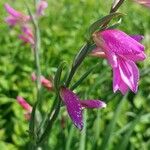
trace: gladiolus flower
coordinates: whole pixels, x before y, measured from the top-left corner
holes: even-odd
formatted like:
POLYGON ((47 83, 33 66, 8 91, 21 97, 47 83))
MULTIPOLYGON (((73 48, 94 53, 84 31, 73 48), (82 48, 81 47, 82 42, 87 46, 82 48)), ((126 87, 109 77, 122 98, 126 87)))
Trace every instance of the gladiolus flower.
POLYGON ((16 97, 18 98, 16 98, 19 105, 20 103, 20 105, 26 112, 25 111, 24 115, 26 119, 26 120, 30 120, 32 110, 32 106, 29 104, 27 102, 23 97, 19 96, 16 97))
MULTIPOLYGON (((49 90, 52 90, 53 88, 52 82, 44 77, 45 76, 40 76, 40 81, 43 86, 49 90)), ((37 75, 36 77, 35 73, 31 73, 33 74, 31 75, 32 81, 38 80, 37 79, 37 75)))
POLYGON ((44 10, 48 7, 48 3, 44 0, 42 0, 38 3, 37 8, 36 16, 37 14, 37 16, 41 16, 44 15, 44 10))
MULTIPOLYGON (((139 71, 135 63, 135 62, 139 61, 143 61, 146 57, 144 53, 144 46, 138 42, 143 38, 141 35, 134 35, 130 36, 119 30, 113 29, 111 30, 105 30, 100 32, 94 33, 93 38, 97 46, 95 54, 95 57, 98 50, 100 50, 98 51, 104 54, 107 59, 109 64, 111 65, 113 72, 113 91, 115 92, 119 89, 124 95, 128 90, 129 87, 135 94, 137 91, 138 87, 139 75, 139 71)), ((100 55, 97 56, 100 57, 100 55)), ((93 52, 94 53, 95 49, 93 52)))
POLYGON ((34 45, 35 42, 34 37, 32 31, 32 29, 31 28, 27 26, 23 26, 22 29, 22 34, 19 35, 19 37, 23 42, 28 43, 32 45, 34 45))
POLYGON ((102 108, 106 107, 106 105, 103 101, 97 100, 80 100, 80 99, 75 93, 68 89, 64 87, 61 87, 60 90, 60 96, 62 100, 66 106, 68 113, 73 122, 75 126, 81 130, 82 130, 83 126, 83 119, 82 112, 82 108, 102 108))
POLYGON ((150 0, 133 0, 136 2, 144 6, 149 7, 150 7, 150 0))
POLYGON ((5 6, 5 8, 9 15, 5 20, 7 23, 8 24, 11 26, 15 26, 17 24, 23 24, 29 21, 30 19, 31 18, 27 15, 24 15, 24 14, 18 11, 17 11, 10 6, 10 5, 6 3, 4 6, 5 6))

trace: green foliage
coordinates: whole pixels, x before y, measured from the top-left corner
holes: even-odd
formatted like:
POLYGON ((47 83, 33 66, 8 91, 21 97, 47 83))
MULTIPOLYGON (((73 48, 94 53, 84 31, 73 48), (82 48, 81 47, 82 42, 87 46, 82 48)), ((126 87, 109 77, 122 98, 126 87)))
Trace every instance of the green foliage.
MULTIPOLYGON (((124 100, 122 95, 119 93, 114 94, 112 91, 112 76, 110 68, 107 64, 106 60, 95 58, 88 56, 80 67, 71 84, 71 86, 78 86, 74 91, 80 94, 81 98, 94 98, 106 100, 107 108, 102 110, 87 110, 84 115, 85 116, 86 128, 81 132, 73 126, 68 116, 64 107, 61 107, 60 114, 51 131, 51 135, 49 139, 48 146, 43 146, 45 150, 49 149, 54 150, 74 150, 78 149, 83 150, 98 150, 102 147, 107 150, 120 150, 120 147, 131 150, 141 149, 146 150, 150 149, 150 80, 149 76, 150 72, 150 58, 138 64, 141 72, 141 79, 139 85, 139 90, 137 94, 129 93, 124 100), (98 63, 97 67, 92 72, 88 69, 93 66, 98 63), (90 74, 86 80, 79 78, 83 75, 87 76, 89 72, 90 74), (82 80, 82 84, 79 87, 78 85, 78 80, 82 80)), ((21 41, 18 38, 18 28, 12 29, 8 27, 4 21, 4 17, 7 15, 3 6, 5 0, 1 0, 0 7, 0 32, 1 30, 0 39, 0 124, 0 149, 5 150, 30 150, 30 142, 28 138, 28 121, 25 120, 24 115, 24 110, 16 103, 16 96, 19 95, 23 96, 31 105, 35 102, 35 84, 31 82, 30 75, 34 70, 33 53, 28 45, 23 45, 21 41)), ((104 2, 100 0, 78 0, 74 1, 70 0, 49 0, 49 7, 46 11, 46 16, 40 20, 41 38, 42 42, 41 59, 40 61, 43 75, 49 78, 54 77, 58 66, 62 60, 66 62, 68 66, 66 67, 71 67, 72 62, 77 50, 81 47, 90 24, 101 17, 108 14, 111 4, 110 0, 104 2)), ((150 17, 149 10, 131 1, 126 1, 119 11, 122 13, 127 14, 122 20, 122 22, 119 27, 122 30, 130 34, 142 34, 146 37, 143 42, 146 46, 146 52, 149 56, 150 46, 149 42, 150 40, 150 17)), ((43 111, 44 112, 48 111, 54 100, 54 95, 45 89, 42 89, 42 98, 45 105, 41 106, 43 111)), ((13 1, 7 1, 15 8, 27 12, 22 1, 15 0, 13 1)), ((28 5, 32 7, 30 3, 28 5)))

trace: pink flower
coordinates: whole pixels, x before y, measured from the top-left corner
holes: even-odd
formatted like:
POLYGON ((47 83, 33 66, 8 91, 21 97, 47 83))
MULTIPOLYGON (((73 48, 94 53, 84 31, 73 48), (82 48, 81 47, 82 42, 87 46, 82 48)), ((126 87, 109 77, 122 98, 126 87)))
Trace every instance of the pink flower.
POLYGON ((17 96, 17 98, 16 98, 18 103, 19 103, 22 108, 26 111, 24 114, 24 115, 26 119, 26 120, 30 120, 32 110, 32 106, 28 104, 26 100, 22 97, 21 96, 17 96))
POLYGON ((136 2, 144 6, 149 7, 150 7, 150 0, 133 0, 136 2))
POLYGON ((16 96, 18 97, 16 98, 18 103, 22 106, 22 108, 29 112, 32 112, 32 108, 26 101, 23 97, 19 96, 16 96))
MULTIPOLYGON (((44 77, 45 76, 41 76, 40 79, 42 85, 49 90, 52 90, 53 88, 52 82, 44 77)), ((31 77, 33 82, 34 81, 37 79, 37 75, 36 77, 35 73, 32 73, 31 77)))
POLYGON ((32 30, 29 26, 25 25, 27 26, 23 26, 22 29, 22 34, 19 35, 19 37, 23 42, 28 43, 34 46, 35 42, 32 30))
MULTIPOLYGON (((128 91, 128 87, 129 88, 134 92, 136 93, 138 88, 139 75, 139 71, 135 63, 135 62, 139 61, 143 61, 146 57, 144 53, 144 46, 138 42, 143 38, 143 37, 139 35, 134 35, 130 36, 119 30, 113 29, 111 30, 106 30, 93 34, 93 38, 98 48, 96 50, 96 54, 98 50, 104 54, 112 68, 113 72, 113 90, 115 93, 118 89, 119 90, 124 94, 128 91)), ((95 49, 93 52, 94 53, 95 49)))
POLYGON ((7 23, 8 24, 11 26, 15 26, 17 24, 23 24, 29 21, 30 17, 26 15, 25 15, 22 13, 18 11, 17 11, 10 6, 10 5, 6 3, 5 6, 5 8, 9 15, 5 20, 7 23))
POLYGON ((80 98, 74 93, 70 90, 65 87, 61 87, 60 90, 60 96, 62 100, 66 106, 68 113, 73 122, 75 126, 81 130, 82 130, 83 126, 83 119, 82 112, 82 108, 102 108, 106 107, 106 105, 103 101, 97 100, 80 100, 80 98))
POLYGON ((44 10, 48 7, 48 3, 44 0, 40 0, 37 6, 37 10, 36 15, 39 16, 45 15, 44 14, 44 10))

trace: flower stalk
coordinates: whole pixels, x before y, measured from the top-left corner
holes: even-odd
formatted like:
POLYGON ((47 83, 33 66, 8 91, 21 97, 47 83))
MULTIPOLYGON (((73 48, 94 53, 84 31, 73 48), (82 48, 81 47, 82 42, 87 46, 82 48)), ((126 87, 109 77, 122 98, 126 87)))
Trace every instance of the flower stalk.
MULTIPOLYGON (((36 73, 36 78, 37 76, 36 82, 36 86, 37 90, 36 95, 37 95, 35 105, 34 103, 33 109, 31 114, 31 118, 29 126, 29 129, 30 137, 32 137, 32 139, 35 145, 36 145, 36 140, 38 135, 37 134, 37 130, 39 123, 37 122, 38 118, 36 111, 37 108, 41 100, 41 76, 40 59, 40 50, 41 46, 40 31, 38 24, 38 19, 33 16, 30 10, 30 9, 26 3, 25 4, 27 8, 33 25, 34 33, 34 39, 35 43, 33 48, 34 52, 35 67, 36 73)), ((37 5, 37 1, 34 2, 36 2, 35 5, 37 5)))

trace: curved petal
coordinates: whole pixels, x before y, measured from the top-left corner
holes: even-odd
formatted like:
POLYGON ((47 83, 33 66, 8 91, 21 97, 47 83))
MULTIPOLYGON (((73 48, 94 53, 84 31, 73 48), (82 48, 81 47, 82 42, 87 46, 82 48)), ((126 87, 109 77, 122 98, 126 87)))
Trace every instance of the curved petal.
POLYGON ((67 108, 68 113, 73 122, 75 126, 79 128, 81 131, 83 127, 82 107, 80 103, 80 100, 77 95, 70 90, 64 87, 61 87, 60 92, 61 99, 62 99, 65 104, 67 108))
POLYGON ((127 93, 128 89, 128 87, 121 78, 120 71, 119 72, 119 67, 115 68, 113 68, 113 89, 114 93, 118 90, 120 90, 123 95, 125 95, 127 93))
POLYGON ((112 67, 112 68, 116 68, 118 66, 118 62, 117 57, 115 54, 116 53, 110 52, 106 52, 106 54, 108 62, 112 67))
POLYGON ((20 17, 21 15, 21 13, 12 8, 9 4, 5 3, 7 4, 4 5, 6 10, 11 16, 16 17, 20 17))
POLYGON ((44 11, 48 6, 48 5, 47 1, 43 0, 41 0, 38 4, 37 8, 37 12, 35 13, 39 16, 44 15, 44 11))
POLYGON ((119 85, 121 80, 120 75, 119 68, 117 67, 115 68, 113 68, 113 89, 114 93, 119 89, 119 85))
POLYGON ((81 100, 80 102, 82 106, 82 107, 89 108, 105 108, 106 107, 106 103, 102 102, 104 101, 98 100, 81 100))
POLYGON ((138 61, 142 61, 146 59, 146 54, 142 51, 141 53, 137 54, 133 54, 121 56, 120 54, 120 56, 133 61, 135 62, 138 61))
POLYGON ((20 96, 16 96, 18 97, 16 98, 18 103, 23 107, 21 108, 23 108, 29 112, 33 111, 32 110, 32 107, 28 104, 24 98, 20 96))
POLYGON ((129 89, 127 85, 122 81, 121 83, 120 81, 119 89, 124 96, 128 91, 128 89, 129 89))
POLYGON ((105 30, 101 32, 98 32, 99 39, 100 38, 102 38, 104 42, 103 44, 104 44, 105 49, 107 49, 107 51, 115 52, 117 54, 137 54, 141 52, 142 51, 144 51, 144 46, 125 33, 119 30, 113 29, 111 30, 105 30))
POLYGON ((143 40, 144 36, 140 35, 131 35, 129 36, 138 42, 141 42, 143 40))
POLYGON ((9 25, 11 26, 15 26, 18 20, 15 18, 11 16, 9 16, 5 18, 5 22, 9 25))
POLYGON ((139 71, 136 65, 133 61, 128 61, 123 59, 119 59, 119 69, 121 78, 125 84, 127 84, 132 91, 136 93, 137 91, 138 85, 139 75, 139 71))
POLYGON ((41 76, 40 79, 42 85, 49 90, 52 90, 53 89, 53 85, 51 81, 47 79, 43 76, 41 76))

